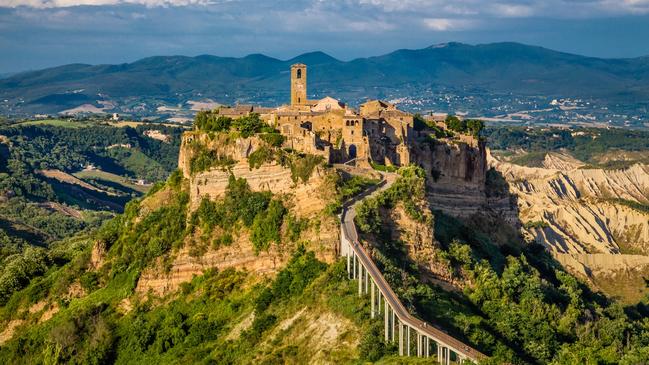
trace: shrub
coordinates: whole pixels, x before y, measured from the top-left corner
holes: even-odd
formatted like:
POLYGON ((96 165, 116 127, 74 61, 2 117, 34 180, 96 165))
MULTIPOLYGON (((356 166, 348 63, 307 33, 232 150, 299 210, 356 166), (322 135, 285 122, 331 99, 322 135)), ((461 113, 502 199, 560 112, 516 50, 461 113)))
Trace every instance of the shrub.
POLYGON ((192 149, 193 148, 192 156, 190 160, 190 174, 195 174, 199 172, 205 171, 213 167, 220 167, 225 168, 234 164, 235 162, 231 157, 219 155, 216 151, 207 149, 204 145, 198 142, 194 142, 192 149))
POLYGON ((281 233, 280 231, 283 218, 286 210, 280 201, 276 200, 272 200, 269 205, 267 210, 259 214, 257 214, 252 225, 251 232, 251 239, 256 253, 269 248, 271 242, 280 243, 281 239, 281 233))
POLYGON ((243 336, 252 344, 256 344, 261 338, 264 332, 271 328, 275 324, 277 320, 276 316, 272 314, 263 314, 256 317, 253 322, 250 329, 246 330, 243 336))
POLYGON ((375 321, 373 321, 368 331, 365 332, 362 337, 358 346, 360 358, 366 361, 375 362, 383 357, 387 352, 387 347, 384 341, 382 323, 375 321))
POLYGON ((398 167, 394 166, 388 166, 374 162, 371 161, 370 164, 371 165, 373 169, 380 171, 387 172, 396 172, 398 169, 398 167))
POLYGON ((308 219, 301 218, 297 218, 292 215, 288 215, 286 220, 286 224, 287 238, 292 242, 296 242, 299 238, 302 231, 308 227, 308 219))
POLYGON ((264 133, 259 135, 260 138, 269 145, 273 147, 281 147, 285 140, 285 137, 279 133, 264 133))
POLYGON ((321 165, 324 161, 324 157, 308 154, 301 157, 296 157, 291 160, 290 164, 291 174, 292 179, 296 184, 300 179, 304 184, 308 181, 312 174, 316 166, 321 165))
POLYGON ((549 227, 549 225, 547 222, 540 220, 542 221, 529 221, 525 223, 524 223, 523 227, 526 229, 541 229, 549 227))
POLYGON ((274 151, 270 148, 266 146, 261 146, 256 150, 249 155, 248 158, 249 167, 252 169, 258 169, 262 164, 273 161, 274 155, 274 151))

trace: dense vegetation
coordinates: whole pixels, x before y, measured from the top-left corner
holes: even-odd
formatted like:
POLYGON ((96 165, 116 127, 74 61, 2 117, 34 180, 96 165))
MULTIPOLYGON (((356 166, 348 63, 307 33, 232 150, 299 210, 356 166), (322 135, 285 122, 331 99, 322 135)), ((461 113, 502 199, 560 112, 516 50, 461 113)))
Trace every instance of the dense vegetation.
POLYGON ((448 115, 445 120, 445 124, 449 130, 460 133, 469 134, 475 137, 478 137, 484 128, 484 122, 480 120, 474 119, 461 119, 452 115, 448 115))
MULTIPOLYGON (((444 123, 446 125, 446 129, 439 127, 435 122, 427 120, 419 114, 413 115, 414 129, 418 131, 423 131, 425 130, 431 132, 429 137, 433 139, 452 137, 457 133, 471 135, 478 138, 485 126, 483 120, 473 119, 461 119, 453 115, 449 115, 445 118, 444 123)), ((425 143, 430 141, 425 140, 421 140, 425 143)))
POLYGON ((254 113, 234 119, 224 116, 220 116, 218 109, 213 111, 201 111, 196 115, 194 123, 196 129, 208 132, 217 132, 234 131, 238 132, 241 137, 246 138, 258 133, 275 133, 276 131, 271 127, 260 119, 259 114, 254 113))
MULTIPOLYGON (((500 232, 508 226, 496 222, 491 218, 475 216, 466 224, 435 211, 435 238, 441 245, 438 260, 439 265, 446 265, 455 278, 467 284, 462 295, 454 294, 420 281, 420 269, 406 253, 405 243, 392 240, 389 225, 382 221, 381 209, 390 209, 396 204, 413 205, 412 199, 423 193, 421 183, 414 191, 403 188, 416 185, 417 174, 403 175, 408 182, 400 187, 398 183, 374 199, 366 200, 358 210, 357 223, 360 228, 378 242, 375 257, 385 276, 405 304, 426 320, 436 323, 491 355, 490 363, 542 363, 563 364, 592 363, 611 364, 615 363, 636 364, 649 361, 649 325, 642 319, 646 312, 644 305, 631 308, 624 308, 590 292, 586 286, 567 273, 538 245, 522 243, 515 232, 500 232)), ((419 220, 421 215, 410 213, 411 218, 419 220)))
POLYGON ((135 128, 110 126, 100 121, 64 121, 54 125, 42 121, 1 125, 0 130, 0 274, 0 302, 4 302, 12 293, 28 284, 31 277, 41 275, 51 267, 64 262, 59 255, 49 251, 59 241, 67 239, 81 232, 97 228, 104 220, 113 216, 112 211, 120 211, 125 203, 141 193, 123 184, 108 180, 100 175, 90 178, 83 178, 92 188, 45 177, 39 170, 59 170, 70 180, 75 179, 71 174, 89 165, 93 165, 105 171, 108 176, 111 172, 127 178, 138 178, 153 181, 163 179, 176 167, 181 129, 157 125, 140 125, 135 128), (154 128, 170 137, 167 143, 146 136, 145 132, 154 128))
POLYGON ((215 202, 204 197, 199 207, 192 215, 192 224, 199 226, 203 237, 209 237, 217 226, 223 233, 212 242, 213 247, 232 241, 231 236, 239 232, 240 224, 250 229, 253 246, 257 252, 267 250, 272 242, 279 244, 281 240, 281 228, 286 211, 281 201, 272 198, 271 192, 255 192, 251 191, 245 179, 231 176, 223 199, 215 202))
POLYGON ((495 150, 525 150, 527 154, 517 157, 514 162, 525 165, 534 166, 539 166, 547 152, 565 150, 578 159, 588 164, 604 168, 624 168, 636 162, 649 162, 649 155, 640 154, 636 157, 625 155, 616 156, 612 151, 627 152, 649 152, 649 132, 627 129, 579 128, 569 129, 547 128, 500 127, 486 129, 484 133, 488 140, 489 146, 495 150))
MULTIPOLYGON (((310 315, 331 314, 350 320, 345 336, 359 336, 356 328, 364 326, 369 314, 366 301, 358 301, 353 283, 344 280, 346 273, 342 262, 328 267, 302 246, 298 246, 288 263, 271 282, 251 274, 233 270, 211 270, 182 285, 180 291, 160 300, 146 295, 132 297, 141 270, 155 259, 165 259, 169 250, 180 247, 181 241, 195 230, 228 229, 241 225, 254 231, 258 221, 261 237, 277 231, 278 220, 270 217, 288 216, 280 202, 267 193, 250 192, 245 180, 232 178, 225 197, 215 203, 202 202, 197 212, 188 220, 186 210, 187 199, 186 187, 179 173, 173 173, 166 185, 156 188, 149 199, 164 199, 164 205, 150 211, 149 203, 131 202, 123 214, 110 221, 92 238, 63 244, 55 257, 43 256, 44 252, 29 249, 22 266, 29 267, 28 278, 16 278, 29 284, 25 289, 6 294, 9 299, 0 310, 0 323, 19 318, 17 313, 42 300, 53 301, 60 311, 50 320, 41 324, 33 323, 0 349, 0 363, 68 363, 75 364, 98 363, 271 363, 286 362, 303 363, 313 354, 304 341, 320 340, 305 337, 301 322, 279 330, 280 322, 290 320, 300 310, 310 315), (105 263, 99 270, 90 265, 90 249, 93 242, 107 249, 105 263), (80 282, 84 292, 81 298, 69 297, 68 288, 75 282, 80 282), (252 317, 250 325, 237 330, 235 324, 252 317), (125 310, 123 304, 130 296, 129 309, 125 310)), ((359 356, 353 349, 348 349, 325 355, 328 360, 349 361, 359 356)), ((286 225, 301 225, 292 217, 286 225)))

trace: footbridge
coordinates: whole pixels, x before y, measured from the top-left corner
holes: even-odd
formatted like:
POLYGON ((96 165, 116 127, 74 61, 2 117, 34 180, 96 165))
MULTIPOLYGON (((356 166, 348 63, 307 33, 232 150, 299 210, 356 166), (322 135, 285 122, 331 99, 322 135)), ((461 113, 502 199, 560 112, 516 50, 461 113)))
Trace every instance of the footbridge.
POLYGON ((348 278, 358 280, 358 296, 369 295, 371 303, 371 319, 383 315, 385 341, 398 342, 399 356, 414 356, 427 358, 436 353, 437 361, 441 364, 461 363, 467 360, 475 362, 487 357, 475 349, 448 334, 444 331, 411 315, 401 302, 381 273, 364 247, 359 243, 357 230, 354 221, 357 206, 365 197, 377 194, 386 189, 396 180, 397 176, 393 174, 383 173, 381 183, 345 204, 341 216, 341 228, 340 255, 346 258, 348 278))

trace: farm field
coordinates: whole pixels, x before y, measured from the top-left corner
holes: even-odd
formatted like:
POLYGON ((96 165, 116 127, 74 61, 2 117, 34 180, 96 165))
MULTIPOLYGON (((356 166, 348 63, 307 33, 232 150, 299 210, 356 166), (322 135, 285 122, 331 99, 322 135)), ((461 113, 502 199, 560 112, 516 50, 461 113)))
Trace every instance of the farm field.
POLYGON ((80 179, 96 179, 103 180, 115 183, 123 186, 130 189, 137 191, 141 193, 146 193, 150 189, 151 185, 140 185, 132 183, 130 180, 122 176, 116 174, 101 170, 85 170, 72 174, 76 177, 80 179))
POLYGON ((35 120, 18 123, 23 126, 36 125, 47 125, 60 127, 73 128, 81 128, 86 127, 90 125, 87 121, 79 121, 67 119, 45 119, 43 120, 35 120))

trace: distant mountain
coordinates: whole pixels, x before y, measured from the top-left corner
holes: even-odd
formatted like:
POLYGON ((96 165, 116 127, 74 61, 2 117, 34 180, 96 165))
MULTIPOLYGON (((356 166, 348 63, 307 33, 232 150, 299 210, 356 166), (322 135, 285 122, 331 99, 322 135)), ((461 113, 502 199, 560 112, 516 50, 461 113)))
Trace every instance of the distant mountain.
POLYGON ((135 104, 157 102, 182 103, 189 100, 210 99, 223 103, 246 102, 273 104, 287 102, 289 89, 288 70, 292 63, 300 62, 309 65, 309 94, 316 96, 332 95, 353 102, 369 97, 413 97, 425 90, 448 88, 488 94, 535 95, 566 97, 595 98, 612 102, 636 103, 649 101, 649 57, 626 59, 605 59, 581 56, 515 43, 499 43, 480 45, 448 43, 417 50, 400 50, 381 56, 341 61, 321 52, 307 53, 289 60, 281 60, 258 54, 238 58, 203 55, 195 57, 175 56, 150 57, 131 63, 115 65, 74 64, 17 74, 0 80, 0 100, 7 100, 0 108, 2 113, 41 112, 56 112, 88 103, 100 106, 96 100, 110 100, 125 110, 136 110, 135 104))

